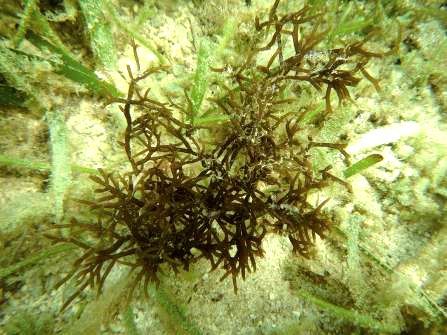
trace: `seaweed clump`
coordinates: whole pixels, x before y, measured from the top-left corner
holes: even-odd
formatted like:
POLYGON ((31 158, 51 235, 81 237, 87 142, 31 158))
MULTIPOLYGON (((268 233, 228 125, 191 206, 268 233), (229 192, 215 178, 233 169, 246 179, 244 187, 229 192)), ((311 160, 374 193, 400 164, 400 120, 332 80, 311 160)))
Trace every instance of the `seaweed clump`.
POLYGON ((256 269, 256 258, 263 256, 262 241, 267 232, 287 235, 296 253, 308 258, 316 237, 324 238, 331 222, 320 212, 327 200, 313 206, 307 198, 310 194, 333 182, 347 183, 329 173, 330 165, 320 171, 313 166, 311 150, 316 146, 338 150, 348 159, 343 143, 318 143, 305 136, 302 123, 305 112, 288 111, 286 106, 300 97, 289 93, 292 86, 310 84, 319 91, 325 84, 326 116, 333 111, 330 102, 331 90, 335 90, 341 102, 349 97, 348 86, 355 86, 361 79, 359 72, 378 88, 378 82, 364 68, 372 57, 382 57, 388 54, 368 51, 362 46, 373 36, 338 49, 318 51, 317 47, 328 30, 318 30, 323 21, 321 15, 309 15, 309 6, 280 18, 276 14, 280 0, 276 0, 265 23, 256 18, 255 27, 258 32, 269 35, 269 27, 275 28, 269 42, 250 53, 243 64, 214 70, 226 75, 230 85, 219 84, 218 89, 221 93, 210 99, 211 103, 229 118, 229 125, 222 128, 217 125, 203 129, 177 115, 191 114, 192 104, 186 95, 184 104, 168 98, 166 103, 149 98, 149 89, 143 93, 140 82, 148 76, 166 69, 158 66, 141 72, 135 44, 134 50, 138 73, 134 74, 128 66, 130 81, 126 98, 112 98, 110 102, 119 104, 127 124, 121 144, 129 163, 129 171, 125 173, 108 172, 99 168, 99 175, 90 177, 97 185, 98 198, 93 201, 81 201, 97 214, 98 220, 93 224, 72 220, 70 224, 57 226, 71 228, 70 237, 51 236, 55 241, 77 244, 84 252, 75 262, 72 271, 60 281, 59 286, 71 278, 77 282, 77 289, 65 302, 63 309, 87 287, 96 288, 100 293, 106 279, 116 264, 127 265, 136 273, 129 294, 129 299, 138 285, 143 284, 146 293, 149 282, 159 282, 157 274, 164 263, 176 272, 180 269, 188 270, 191 264, 203 258, 209 262, 211 270, 220 269, 224 272, 222 279, 231 276, 235 292, 237 292, 237 279, 256 269), (275 48, 266 66, 257 64, 257 54, 275 48), (294 55, 285 58, 284 50, 289 40, 293 44, 294 55), (220 131, 213 141, 203 139, 203 134, 210 131, 220 131), (305 33, 305 23, 312 23, 312 31, 305 33))

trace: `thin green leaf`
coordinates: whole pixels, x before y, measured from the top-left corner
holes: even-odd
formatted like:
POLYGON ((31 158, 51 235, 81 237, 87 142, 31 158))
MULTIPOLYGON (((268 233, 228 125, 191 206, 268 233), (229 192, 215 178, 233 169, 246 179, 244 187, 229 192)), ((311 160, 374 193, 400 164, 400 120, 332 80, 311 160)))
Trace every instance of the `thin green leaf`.
MULTIPOLYGON (((46 162, 39 162, 23 159, 16 158, 3 155, 0 155, 0 165, 9 167, 18 168, 24 168, 34 170, 47 171, 51 171, 51 164, 46 162)), ((99 172, 95 169, 81 166, 77 165, 72 165, 71 168, 74 172, 82 173, 95 174, 99 174, 99 172)))
POLYGON ((16 35, 15 35, 13 40, 14 44, 16 47, 23 41, 24 37, 32 16, 35 11, 37 10, 38 6, 38 1, 36 0, 25 0, 24 3, 25 7, 23 13, 22 13, 19 25, 16 35))
POLYGON ((133 310, 131 306, 128 306, 126 310, 124 312, 123 317, 124 325, 129 335, 139 335, 138 329, 135 320, 135 316, 133 310))
POLYGON ((317 306, 321 309, 333 315, 338 318, 346 320, 358 326, 371 329, 377 331, 385 333, 400 333, 401 329, 398 324, 386 323, 377 320, 367 314, 364 314, 354 310, 347 309, 333 304, 309 293, 303 290, 298 290, 294 292, 302 298, 312 303, 317 306))
POLYGON ((62 50, 56 47, 41 37, 33 33, 29 33, 27 36, 28 40, 40 49, 48 49, 53 53, 61 57, 62 63, 57 72, 63 75, 69 79, 84 85, 94 92, 101 95, 117 97, 123 95, 123 94, 116 89, 116 87, 98 78, 94 72, 83 65, 73 58, 68 55, 62 50))
POLYGON ((78 2, 84 17, 86 25, 85 29, 90 37, 90 42, 92 50, 96 58, 102 65, 108 69, 113 70, 115 69, 117 61, 117 52, 116 54, 114 39, 111 31, 109 22, 105 18, 103 12, 103 0, 79 0, 78 2))
POLYGON ((200 110, 208 85, 209 65, 210 57, 210 53, 209 46, 206 40, 202 40, 199 49, 197 57, 197 63, 196 70, 192 87, 190 95, 192 106, 192 115, 189 116, 191 124, 195 124, 195 119, 199 114, 200 110))
POLYGON ((198 327, 189 316, 184 306, 180 305, 174 298, 167 289, 166 289, 161 286, 157 288, 150 287, 151 292, 155 301, 160 309, 162 321, 167 330, 171 333, 189 335, 200 335, 202 333, 198 327))
POLYGON ((42 261, 48 260, 48 258, 61 253, 65 252, 70 251, 77 247, 73 245, 64 244, 60 244, 52 247, 37 254, 31 256, 8 267, 4 268, 0 270, 0 279, 4 279, 3 278, 26 267, 42 261))
POLYGON ((383 160, 382 156, 378 154, 372 154, 361 160, 355 163, 346 169, 345 169, 343 173, 345 178, 348 178, 358 173, 375 164, 383 160))

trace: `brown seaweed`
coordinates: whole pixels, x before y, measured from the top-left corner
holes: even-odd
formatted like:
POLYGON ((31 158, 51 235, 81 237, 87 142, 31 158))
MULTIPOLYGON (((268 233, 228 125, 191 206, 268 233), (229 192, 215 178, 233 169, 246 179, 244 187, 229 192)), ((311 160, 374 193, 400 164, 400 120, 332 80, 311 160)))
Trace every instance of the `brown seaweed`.
POLYGON ((82 223, 75 219, 67 227, 71 228, 71 237, 49 236, 56 241, 75 244, 83 251, 70 272, 60 281, 59 286, 70 279, 76 281, 77 289, 65 302, 63 309, 87 287, 96 288, 99 295, 113 267, 118 264, 126 265, 136 272, 129 296, 140 283, 146 289, 149 282, 157 282, 161 265, 167 265, 175 271, 188 270, 191 264, 201 259, 208 260, 211 270, 222 269, 222 279, 231 276, 235 292, 237 292, 237 279, 256 269, 256 259, 263 255, 262 242, 267 232, 287 235, 295 252, 307 258, 317 236, 323 239, 331 223, 321 211, 328 199, 315 206, 308 201, 309 194, 332 182, 346 183, 328 172, 330 167, 315 172, 310 151, 315 147, 323 147, 340 151, 348 159, 344 143, 322 143, 300 140, 302 113, 289 112, 283 107, 297 98, 284 98, 285 89, 297 83, 309 83, 319 91, 325 85, 326 114, 331 113, 330 94, 333 89, 341 101, 351 98, 347 87, 358 85, 360 72, 378 88, 378 82, 364 69, 370 58, 388 55, 365 50, 364 44, 372 35, 361 42, 350 43, 346 47, 327 51, 315 50, 328 31, 320 29, 322 15, 310 15, 307 6, 296 12, 277 17, 278 0, 276 0, 265 23, 256 18, 255 27, 259 33, 273 26, 274 30, 266 45, 258 47, 230 76, 233 87, 220 86, 221 95, 209 99, 214 106, 229 117, 229 125, 214 143, 206 142, 199 136, 198 127, 184 122, 174 115, 188 111, 188 97, 185 105, 168 97, 168 102, 161 102, 149 97, 149 90, 142 92, 140 84, 143 79, 166 68, 156 67, 141 72, 136 45, 134 51, 138 74, 134 74, 128 66, 129 86, 126 98, 112 98, 110 103, 119 104, 127 125, 123 135, 122 147, 129 164, 128 173, 99 171, 99 176, 90 176, 97 186, 95 201, 80 201, 99 217, 96 223, 82 223), (256 53, 276 48, 266 66, 256 66, 256 53), (292 39, 295 54, 287 58, 282 54, 286 39, 292 39), (301 33, 302 24, 313 23, 311 31, 303 37, 301 33), (351 69, 340 69, 345 64, 352 64, 351 69))

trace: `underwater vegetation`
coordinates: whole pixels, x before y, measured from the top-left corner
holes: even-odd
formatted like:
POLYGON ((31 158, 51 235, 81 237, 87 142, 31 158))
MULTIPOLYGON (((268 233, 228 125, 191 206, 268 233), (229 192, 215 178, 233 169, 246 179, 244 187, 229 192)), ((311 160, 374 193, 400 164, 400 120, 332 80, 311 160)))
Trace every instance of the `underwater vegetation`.
MULTIPOLYGON (((418 85, 430 85, 437 105, 443 106, 444 73, 420 56, 421 38, 408 33, 432 17, 442 22, 445 10, 436 14, 436 0, 423 10, 417 1, 411 9, 388 0, 366 4, 354 2, 248 1, 230 0, 219 2, 65 0, 60 2, 27 0, 22 3, 1 2, 0 55, 0 131, 6 130, 0 141, 2 196, 0 214, 0 324, 7 334, 32 333, 100 333, 120 319, 119 333, 137 334, 147 330, 178 334, 219 333, 227 319, 235 321, 231 329, 245 334, 360 333, 442 332, 445 322, 445 282, 442 262, 445 231, 445 179, 446 163, 436 129, 443 124, 441 117, 432 134, 412 138, 426 121, 416 109, 421 98, 432 118, 434 114, 418 85), (157 16, 164 12, 172 30, 171 44, 163 42, 167 32, 157 16), (187 36, 193 60, 182 56, 179 40, 187 36), (408 104, 396 92, 396 84, 415 93, 408 104), (417 77, 417 65, 403 55, 411 53, 427 73, 417 77), (24 191, 15 191, 14 180, 25 183, 24 191), (242 312, 235 317, 227 306, 242 312), (183 23, 173 24, 171 13, 183 23), (207 306, 206 314, 197 304, 207 306), (228 18, 232 10, 238 18, 228 18)), ((447 50, 439 37, 439 64, 447 50)))
MULTIPOLYGON (((292 87, 295 91, 308 84, 320 91, 324 87, 326 108, 320 121, 333 112, 330 101, 332 89, 336 92, 340 103, 350 98, 347 86, 356 86, 363 76, 379 89, 378 81, 367 72, 366 65, 371 58, 385 57, 397 49, 381 52, 368 50, 363 45, 374 36, 374 31, 363 40, 335 49, 319 51, 318 46, 327 34, 327 29, 321 29, 322 14, 310 14, 308 5, 297 11, 284 14, 277 13, 279 0, 275 0, 265 22, 256 17, 255 26, 257 32, 271 35, 267 44, 256 48, 241 65, 213 70, 225 73, 230 84, 220 87, 220 95, 210 100, 218 110, 229 118, 229 127, 214 141, 202 141, 201 126, 195 124, 194 105, 186 92, 183 105, 167 96, 166 103, 150 98, 150 88, 141 87, 140 82, 155 73, 166 70, 165 66, 140 69, 137 45, 133 45, 137 74, 128 65, 129 87, 125 98, 110 98, 109 103, 119 104, 126 121, 126 127, 121 144, 131 169, 123 173, 99 169, 99 175, 89 177, 98 185, 95 191, 98 197, 93 201, 79 200, 98 215, 97 224, 81 222, 75 218, 68 224, 55 226, 70 229, 69 237, 46 235, 55 241, 75 244, 85 252, 73 263, 73 269, 56 287, 73 278, 79 288, 64 302, 63 309, 87 287, 96 288, 99 294, 113 267, 118 263, 127 265, 136 273, 129 296, 133 294, 135 286, 142 283, 146 292, 149 282, 158 282, 157 274, 162 264, 168 264, 176 273, 180 267, 187 272, 191 264, 203 258, 209 262, 211 271, 220 268, 225 272, 221 279, 231 276, 235 293, 237 289, 237 278, 245 279, 247 273, 256 270, 256 258, 263 256, 262 241, 268 232, 287 236, 295 252, 307 258, 316 236, 323 238, 331 222, 321 211, 329 198, 313 206, 308 199, 308 194, 336 181, 348 187, 346 182, 330 173, 330 165, 318 170, 312 164, 312 148, 323 147, 340 151, 348 163, 349 157, 344 149, 347 144, 314 142, 299 123, 306 113, 284 111, 283 106, 300 97, 284 93, 292 87), (267 65, 256 65, 256 53, 274 49, 267 65), (284 49, 288 43, 293 43, 293 54, 285 58, 284 49), (304 23, 309 23, 310 30, 304 28, 304 23)), ((212 125, 205 130, 211 132, 216 131, 212 125)))

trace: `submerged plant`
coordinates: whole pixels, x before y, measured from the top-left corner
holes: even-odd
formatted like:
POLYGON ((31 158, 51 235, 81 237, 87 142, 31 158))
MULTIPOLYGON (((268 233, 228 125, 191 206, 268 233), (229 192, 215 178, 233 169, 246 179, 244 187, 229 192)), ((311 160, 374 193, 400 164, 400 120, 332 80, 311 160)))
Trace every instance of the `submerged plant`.
POLYGON ((248 56, 243 65, 213 70, 227 74, 229 85, 219 84, 220 94, 210 99, 210 103, 228 117, 228 126, 201 126, 177 116, 193 113, 194 105, 186 94, 184 104, 170 97, 164 103, 151 98, 148 89, 144 91, 140 82, 150 75, 165 70, 164 65, 141 71, 136 46, 133 46, 138 73, 133 73, 128 66, 129 86, 126 98, 110 97, 110 103, 119 104, 127 125, 121 143, 129 164, 128 172, 122 173, 99 170, 99 175, 90 177, 97 185, 98 198, 93 201, 82 200, 99 218, 94 224, 72 219, 70 224, 56 226, 71 229, 69 236, 49 236, 59 242, 72 243, 83 249, 83 253, 75 262, 71 271, 60 281, 59 286, 71 279, 75 280, 78 289, 65 301, 64 309, 87 287, 96 288, 99 293, 115 264, 127 265, 136 273, 129 294, 141 283, 146 293, 149 282, 159 282, 157 274, 164 263, 176 271, 189 269, 189 265, 203 258, 209 262, 211 270, 220 269, 224 272, 222 279, 231 276, 235 292, 237 292, 237 279, 256 269, 256 258, 263 256, 262 241, 267 232, 287 235, 295 252, 307 258, 317 235, 323 239, 331 222, 321 211, 328 199, 314 205, 308 199, 309 195, 332 182, 346 183, 329 172, 330 166, 320 169, 315 167, 312 160, 313 147, 323 147, 338 150, 348 159, 344 144, 314 142, 303 127, 304 112, 295 112, 285 106, 300 98, 290 93, 292 87, 308 83, 319 90, 325 85, 326 116, 331 113, 330 94, 334 89, 340 101, 350 98, 347 87, 356 85, 361 79, 356 73, 361 73, 378 88, 378 82, 364 69, 370 58, 389 54, 367 51, 364 45, 373 35, 368 35, 365 40, 349 44, 343 48, 319 51, 317 47, 329 30, 320 30, 322 15, 310 15, 307 7, 279 18, 276 13, 279 0, 275 0, 267 21, 262 23, 256 18, 255 27, 258 32, 274 27, 274 31, 267 45, 258 48, 248 56), (257 54, 275 47, 275 51, 265 66, 257 66, 257 54), (285 58, 284 50, 290 38, 295 53, 285 58), (305 33, 306 23, 312 23, 312 31, 305 33), (220 133, 213 137, 211 131, 220 133))

